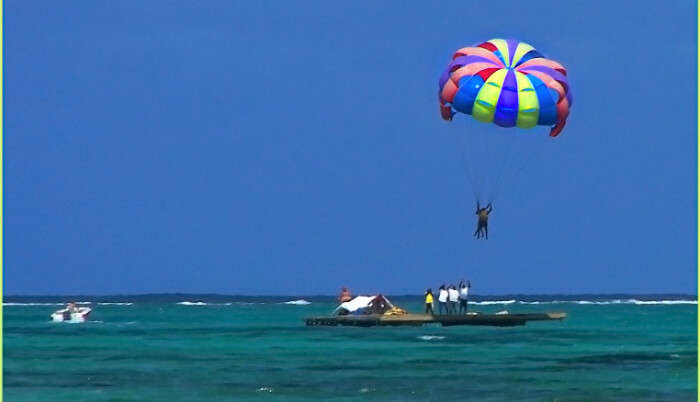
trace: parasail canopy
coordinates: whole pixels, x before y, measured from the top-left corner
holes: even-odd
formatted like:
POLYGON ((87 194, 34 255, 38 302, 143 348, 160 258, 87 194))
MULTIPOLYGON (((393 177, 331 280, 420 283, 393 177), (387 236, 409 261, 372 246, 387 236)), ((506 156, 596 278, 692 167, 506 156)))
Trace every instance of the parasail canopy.
POLYGON ((457 112, 473 116, 478 121, 495 124, 502 127, 532 128, 537 125, 551 126, 550 136, 556 137, 564 128, 572 103, 572 95, 567 76, 567 70, 560 64, 546 58, 531 45, 511 39, 492 39, 473 47, 461 48, 455 52, 451 61, 439 79, 439 97, 441 116, 449 122, 457 112))

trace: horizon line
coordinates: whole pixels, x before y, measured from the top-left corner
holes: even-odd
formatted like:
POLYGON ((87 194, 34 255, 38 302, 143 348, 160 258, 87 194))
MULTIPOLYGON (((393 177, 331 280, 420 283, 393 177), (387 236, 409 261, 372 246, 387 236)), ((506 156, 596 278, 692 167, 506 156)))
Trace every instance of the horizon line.
MULTIPOLYGON (((21 294, 2 295, 2 298, 23 297, 121 297, 130 296, 134 297, 145 296, 173 296, 177 295, 198 296, 246 297, 262 298, 269 297, 337 297, 337 294, 280 294, 276 295, 268 294, 244 294, 204 293, 170 292, 159 292, 157 293, 122 293, 100 294, 21 294)), ((586 292, 584 293, 506 293, 484 294, 469 294, 473 296, 487 297, 522 296, 598 296, 689 296, 697 299, 697 293, 671 292, 645 293, 615 292, 594 293, 586 292)), ((368 294, 381 294, 393 297, 413 297, 422 296, 422 293, 413 293, 397 294, 369 292, 368 294)), ((355 295, 362 295, 366 293, 360 292, 355 295)))

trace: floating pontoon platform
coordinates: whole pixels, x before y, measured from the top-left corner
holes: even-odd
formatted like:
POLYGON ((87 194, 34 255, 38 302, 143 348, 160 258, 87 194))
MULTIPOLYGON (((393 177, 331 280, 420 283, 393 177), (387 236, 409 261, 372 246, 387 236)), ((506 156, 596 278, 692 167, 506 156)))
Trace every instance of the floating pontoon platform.
POLYGON ((305 318, 306 326, 359 326, 363 327, 376 326, 420 326, 426 324, 440 324, 444 326, 467 325, 494 326, 506 327, 524 325, 528 321, 540 321, 561 320, 567 317, 566 313, 560 312, 550 313, 493 314, 435 315, 412 314, 396 315, 343 315, 305 318))

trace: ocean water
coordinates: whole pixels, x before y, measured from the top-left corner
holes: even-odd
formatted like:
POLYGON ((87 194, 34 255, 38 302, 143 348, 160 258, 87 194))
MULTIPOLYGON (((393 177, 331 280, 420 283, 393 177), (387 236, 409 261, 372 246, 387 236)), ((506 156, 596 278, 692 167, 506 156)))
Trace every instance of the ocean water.
MULTIPOLYGON (((569 318, 556 322, 529 322, 526 326, 509 328, 487 327, 305 327, 302 317, 327 314, 337 305, 328 297, 305 298, 158 295, 79 299, 94 309, 89 322, 80 324, 50 323, 49 316, 66 298, 36 297, 5 298, 3 309, 3 351, 4 401, 239 401, 354 400, 421 401, 470 400, 485 401, 697 401, 697 304, 695 296, 515 296, 478 299, 469 309, 492 313, 505 310, 512 312, 564 311, 569 318)), ((422 306, 420 297, 399 297, 390 299, 400 307, 419 312, 422 306)))

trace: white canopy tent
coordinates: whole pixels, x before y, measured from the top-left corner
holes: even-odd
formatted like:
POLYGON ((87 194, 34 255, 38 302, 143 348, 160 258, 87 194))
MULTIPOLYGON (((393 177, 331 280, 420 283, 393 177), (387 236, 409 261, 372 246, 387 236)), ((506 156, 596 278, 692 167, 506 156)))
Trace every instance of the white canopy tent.
POLYGON ((362 314, 364 310, 373 308, 374 300, 378 298, 383 305, 381 310, 386 310, 390 309, 394 307, 390 301, 385 297, 381 295, 376 296, 357 296, 351 300, 347 302, 341 303, 334 311, 334 315, 344 310, 349 314, 357 313, 362 314))

